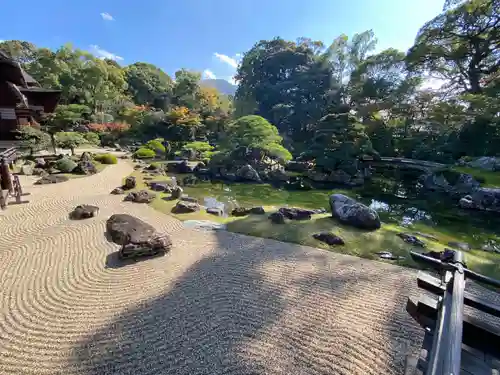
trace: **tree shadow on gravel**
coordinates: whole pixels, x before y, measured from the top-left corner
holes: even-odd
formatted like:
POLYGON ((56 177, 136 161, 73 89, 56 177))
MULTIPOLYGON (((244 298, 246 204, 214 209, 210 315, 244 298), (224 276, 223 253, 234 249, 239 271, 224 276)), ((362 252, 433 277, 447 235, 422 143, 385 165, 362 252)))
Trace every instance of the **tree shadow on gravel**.
MULTIPOLYGON (((418 328, 404 310, 404 297, 400 298, 395 312, 388 315, 383 302, 377 302, 377 297, 365 302, 359 290, 380 281, 373 271, 363 271, 356 258, 345 257, 288 244, 216 231, 218 242, 217 249, 191 266, 166 293, 135 308, 124 312, 105 328, 99 330, 75 348, 72 359, 76 359, 79 373, 91 375, 112 374, 173 374, 177 375, 218 374, 395 374, 403 373, 401 366, 407 346, 415 349, 419 345, 418 328), (372 322, 361 314, 363 307, 374 311, 372 322), (372 336, 380 326, 383 332, 379 332, 381 338, 372 336), (350 320, 352 325, 343 325, 350 320)), ((373 287, 373 293, 408 294, 407 283, 400 283, 400 289, 387 291, 373 287)))

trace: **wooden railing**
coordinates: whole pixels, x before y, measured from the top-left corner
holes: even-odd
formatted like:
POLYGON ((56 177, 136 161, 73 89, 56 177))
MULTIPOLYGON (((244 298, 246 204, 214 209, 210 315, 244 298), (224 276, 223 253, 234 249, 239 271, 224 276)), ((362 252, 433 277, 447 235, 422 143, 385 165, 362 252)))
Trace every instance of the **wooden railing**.
POLYGON ((500 330, 497 325, 488 324, 488 319, 481 320, 474 316, 464 315, 464 306, 468 306, 490 315, 492 319, 500 318, 500 306, 496 305, 465 290, 466 278, 477 281, 490 287, 500 288, 500 281, 490 278, 467 269, 463 260, 463 254, 458 251, 447 250, 441 254, 441 259, 436 259, 413 251, 411 255, 414 260, 439 272, 440 278, 421 272, 418 277, 417 282, 419 287, 433 294, 435 298, 423 294, 417 302, 409 298, 407 305, 407 310, 426 330, 426 336, 430 336, 433 340, 425 340, 431 346, 423 349, 429 354, 426 358, 420 358, 416 367, 426 375, 458 375, 462 373, 468 374, 468 368, 475 367, 470 373, 481 375, 488 373, 490 364, 486 361, 482 361, 478 357, 500 358, 500 330), (483 353, 472 361, 467 353, 467 363, 462 362, 462 354, 464 346, 483 353))

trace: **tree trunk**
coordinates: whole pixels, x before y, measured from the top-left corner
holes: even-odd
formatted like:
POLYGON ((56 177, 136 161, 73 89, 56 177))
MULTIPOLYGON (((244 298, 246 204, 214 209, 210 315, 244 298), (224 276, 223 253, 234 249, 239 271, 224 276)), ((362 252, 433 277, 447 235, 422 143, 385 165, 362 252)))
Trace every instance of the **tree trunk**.
POLYGON ((71 153, 73 157, 75 154, 75 148, 73 147, 71 147, 71 153))
POLYGON ((54 153, 54 155, 57 154, 56 148, 56 144, 55 135, 54 133, 50 133, 51 141, 51 145, 53 149, 54 153))

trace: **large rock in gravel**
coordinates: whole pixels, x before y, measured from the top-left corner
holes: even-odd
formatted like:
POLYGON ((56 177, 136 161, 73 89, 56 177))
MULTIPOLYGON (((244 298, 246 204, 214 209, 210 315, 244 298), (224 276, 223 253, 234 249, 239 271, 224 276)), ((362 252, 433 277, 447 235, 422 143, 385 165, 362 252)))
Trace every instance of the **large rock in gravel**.
POLYGON ((77 167, 72 171, 72 173, 86 175, 91 175, 97 173, 98 171, 96 167, 92 161, 81 160, 77 163, 77 167))
POLYGON ((55 174, 54 175, 50 175, 42 177, 41 179, 35 182, 36 185, 40 185, 58 183, 64 182, 69 180, 68 176, 55 174))
POLYGON ((70 218, 74 220, 79 220, 84 219, 91 218, 97 215, 99 211, 99 207, 91 205, 78 205, 70 214, 70 218))
POLYGON ((125 180, 125 182, 123 186, 123 188, 127 190, 134 189, 136 186, 136 178, 133 176, 128 176, 125 180))
POLYGON ((137 203, 149 203, 153 201, 155 199, 156 195, 153 193, 146 190, 139 190, 141 191, 131 192, 126 196, 124 200, 127 201, 131 201, 137 203))
POLYGON ((115 195, 119 195, 124 194, 124 190, 120 187, 118 187, 114 189, 111 192, 111 194, 115 195))
POLYGON ((120 253, 120 257, 125 258, 131 258, 164 254, 170 251, 172 246, 172 242, 169 236, 165 234, 159 234, 152 226, 133 216, 125 214, 114 214, 106 221, 106 229, 108 235, 112 241, 122 246, 120 253))
POLYGON ((194 202, 178 201, 176 205, 171 209, 172 213, 181 214, 186 213, 190 213, 195 212, 200 210, 200 206, 199 204, 194 202))
POLYGON ((333 217, 346 224, 362 229, 366 229, 370 230, 379 229, 381 225, 381 221, 377 212, 365 205, 360 203, 353 199, 341 194, 334 194, 330 196, 329 201, 333 217))

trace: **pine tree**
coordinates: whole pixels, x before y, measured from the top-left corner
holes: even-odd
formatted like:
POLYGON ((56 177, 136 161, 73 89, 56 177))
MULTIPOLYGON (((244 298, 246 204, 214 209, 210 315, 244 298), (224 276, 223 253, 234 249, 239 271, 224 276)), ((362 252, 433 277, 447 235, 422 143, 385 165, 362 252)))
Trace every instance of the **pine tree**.
POLYGON ((330 114, 325 116, 320 120, 312 145, 307 153, 309 157, 315 159, 317 169, 327 172, 331 172, 337 170, 342 170, 353 176, 360 170, 359 161, 363 155, 372 155, 377 153, 373 149, 371 142, 368 136, 364 131, 363 125, 357 122, 356 118, 350 114, 348 108, 342 108, 339 113, 330 114))

